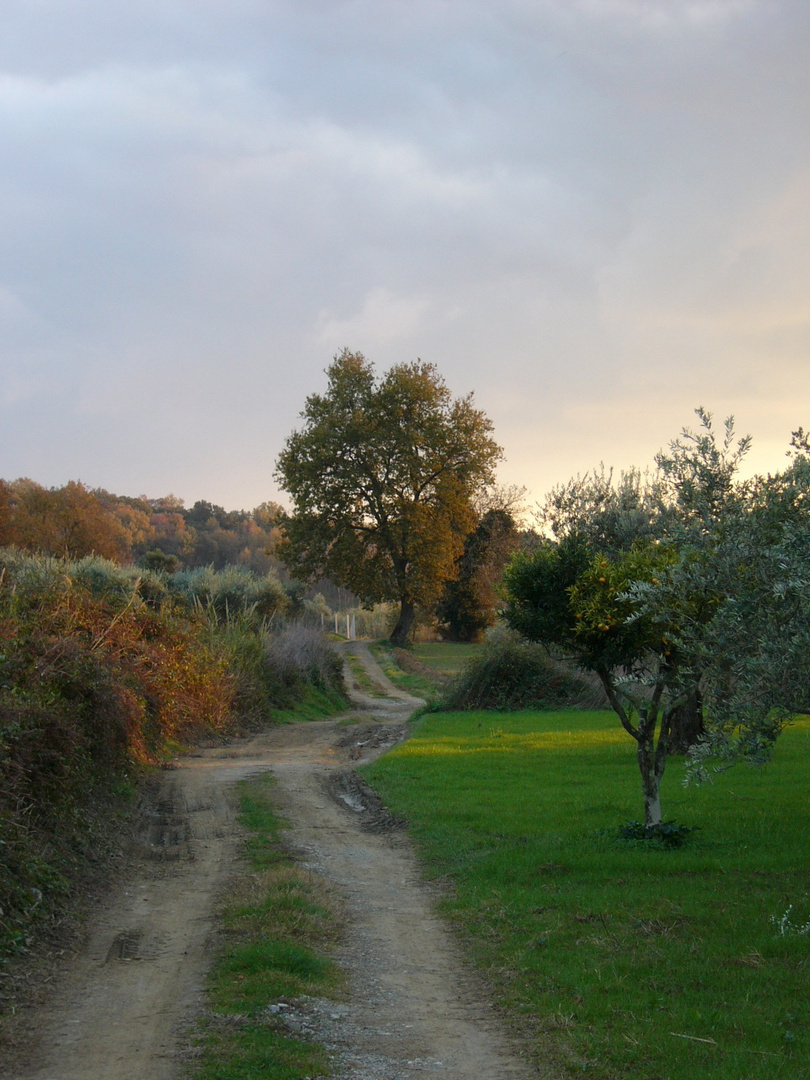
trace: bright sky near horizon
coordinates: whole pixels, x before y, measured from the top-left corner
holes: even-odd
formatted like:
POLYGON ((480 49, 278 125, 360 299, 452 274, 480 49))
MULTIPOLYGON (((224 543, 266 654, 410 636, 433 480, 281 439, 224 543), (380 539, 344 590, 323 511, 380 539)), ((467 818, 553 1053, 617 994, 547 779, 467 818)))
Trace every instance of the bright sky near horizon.
POLYGON ((455 395, 474 391, 506 452, 502 481, 526 486, 533 498, 595 464, 646 466, 702 405, 753 435, 752 469, 779 469, 793 428, 810 425, 810 10, 807 0, 220 0, 1 0, 0 25, 0 477, 27 476, 50 487, 75 479, 122 494, 175 495, 246 509, 279 495, 271 473, 284 438, 297 424, 306 395, 325 388, 324 370, 343 345, 365 354, 379 369, 418 358, 435 363, 455 395))

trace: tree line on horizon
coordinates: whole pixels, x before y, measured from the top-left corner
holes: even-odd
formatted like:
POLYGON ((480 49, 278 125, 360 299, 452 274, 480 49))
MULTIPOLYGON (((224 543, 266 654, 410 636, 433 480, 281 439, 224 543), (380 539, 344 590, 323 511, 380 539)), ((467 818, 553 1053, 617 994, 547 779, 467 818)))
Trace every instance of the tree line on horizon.
POLYGON ((251 510, 230 510, 200 499, 187 509, 183 500, 171 494, 157 498, 118 495, 101 488, 91 488, 76 480, 59 487, 47 488, 28 478, 11 480, 0 479, 0 546, 17 546, 27 551, 75 559, 94 554, 121 564, 136 564, 155 569, 177 570, 209 565, 219 570, 229 565, 242 565, 261 575, 270 570, 283 573, 283 566, 274 554, 279 538, 278 522, 284 511, 274 502, 264 502, 251 510))

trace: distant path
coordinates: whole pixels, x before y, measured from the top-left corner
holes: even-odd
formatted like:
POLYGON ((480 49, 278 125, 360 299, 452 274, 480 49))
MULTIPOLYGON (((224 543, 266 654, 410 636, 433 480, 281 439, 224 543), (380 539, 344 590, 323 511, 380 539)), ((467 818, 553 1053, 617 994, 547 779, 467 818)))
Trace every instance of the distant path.
POLYGON ((355 724, 346 727, 345 718, 281 726, 256 737, 190 755, 165 776, 139 814, 139 838, 130 874, 91 928, 86 947, 70 962, 56 994, 28 1020, 37 1033, 26 1055, 0 1072, 12 1080, 176 1080, 182 1068, 183 1032, 202 1006, 216 898, 233 867, 240 835, 233 808, 232 785, 243 777, 270 769, 277 779, 279 804, 289 825, 287 840, 305 864, 331 881, 347 900, 351 924, 337 959, 349 974, 350 1000, 339 1003, 310 999, 283 1013, 292 1029, 320 1040, 334 1057, 336 1080, 425 1080, 526 1080, 538 1076, 512 1053, 481 993, 477 979, 461 962, 453 942, 433 910, 431 890, 423 883, 408 839, 350 769, 405 737, 407 717, 422 702, 393 687, 362 642, 343 646, 360 659, 369 677, 387 696, 378 698, 353 688, 355 724))

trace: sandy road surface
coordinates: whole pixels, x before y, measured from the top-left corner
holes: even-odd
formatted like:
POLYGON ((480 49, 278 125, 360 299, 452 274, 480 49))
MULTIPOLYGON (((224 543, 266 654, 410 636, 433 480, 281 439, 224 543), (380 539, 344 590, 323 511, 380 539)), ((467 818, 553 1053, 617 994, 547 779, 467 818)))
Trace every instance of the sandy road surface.
POLYGON ((233 782, 258 771, 272 770, 278 781, 279 800, 290 825, 288 839, 302 861, 336 885, 349 904, 350 928, 338 959, 348 972, 351 992, 345 1003, 311 1000, 282 1012, 292 1030, 313 1035, 331 1050, 338 1080, 400 1080, 435 1077, 449 1080, 526 1080, 536 1074, 511 1053, 470 973, 465 970, 445 929, 433 913, 430 892, 421 881, 404 833, 385 827, 384 815, 350 770, 353 762, 367 760, 404 736, 404 722, 418 702, 392 687, 362 645, 351 646, 387 698, 366 697, 355 691, 360 723, 347 728, 333 721, 284 726, 252 739, 189 756, 157 786, 141 810, 131 873, 94 923, 85 948, 72 960, 55 995, 34 1014, 35 1039, 25 1058, 1 1068, 2 1075, 17 1080, 172 1080, 182 1071, 183 1029, 200 1008, 216 895, 231 871, 240 835, 233 813, 233 782))

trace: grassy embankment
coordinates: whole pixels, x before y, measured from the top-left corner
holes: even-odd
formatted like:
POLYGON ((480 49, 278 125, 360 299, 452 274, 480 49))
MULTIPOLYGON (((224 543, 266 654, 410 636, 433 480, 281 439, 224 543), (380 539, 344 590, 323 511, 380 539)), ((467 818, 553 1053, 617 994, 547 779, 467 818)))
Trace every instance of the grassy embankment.
POLYGON ((444 909, 493 985, 496 996, 534 1044, 538 1059, 552 1061, 563 1076, 680 1080, 702 1075, 718 1080, 772 1080, 810 1076, 810 998, 806 991, 810 972, 810 834, 806 828, 810 721, 797 724, 782 736, 772 764, 759 771, 740 766, 701 789, 683 789, 681 763, 672 760, 664 780, 665 815, 696 829, 684 847, 668 851, 617 839, 617 827, 640 816, 639 782, 632 744, 609 712, 440 713, 423 717, 413 738, 363 771, 394 811, 406 815, 430 873, 451 885, 444 909))
POLYGON ((416 644, 407 650, 393 648, 386 642, 378 642, 372 648, 373 654, 388 677, 398 686, 410 693, 428 700, 435 700, 447 686, 462 670, 468 661, 479 654, 482 646, 475 644, 461 644, 442 642, 416 644))
POLYGON ((209 978, 208 1011, 200 1026, 199 1051, 190 1074, 197 1080, 251 1080, 259 1075, 267 1080, 296 1080, 329 1074, 328 1058, 321 1047, 291 1036, 272 1005, 304 995, 326 996, 340 992, 342 976, 327 956, 341 929, 340 906, 318 877, 297 866, 279 841, 279 822, 272 809, 272 777, 265 775, 239 784, 242 821, 247 830, 244 870, 233 884, 221 917, 220 949, 209 978))

